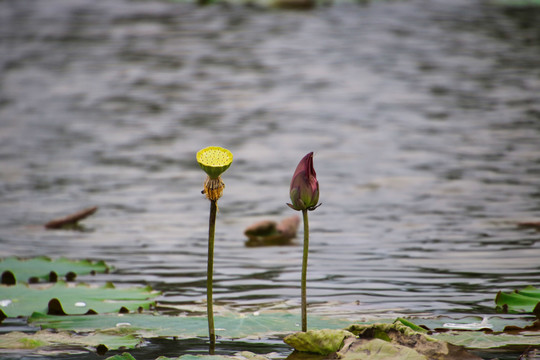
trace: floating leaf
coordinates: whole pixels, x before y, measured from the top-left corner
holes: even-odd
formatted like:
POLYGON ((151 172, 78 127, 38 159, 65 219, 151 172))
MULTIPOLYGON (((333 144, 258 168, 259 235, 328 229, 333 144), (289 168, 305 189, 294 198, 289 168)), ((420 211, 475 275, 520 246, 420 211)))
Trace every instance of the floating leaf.
MULTIPOLYGON (((540 334, 533 325, 523 319, 492 317, 488 321, 498 331, 508 325, 513 325, 512 333, 491 334, 477 331, 453 331, 427 336, 400 323, 392 324, 357 324, 346 329, 364 338, 364 343, 356 343, 353 348, 357 351, 380 349, 385 355, 384 359, 404 358, 400 356, 412 356, 406 359, 421 359, 416 353, 431 359, 467 359, 470 354, 462 353, 463 349, 449 344, 466 346, 470 348, 495 348, 510 345, 540 345, 540 334), (414 344, 414 353, 401 348, 407 344, 414 344), (381 345, 381 341, 396 345, 393 349, 381 345), (439 353, 451 354, 455 357, 438 357, 439 353), (365 343, 376 338, 374 343, 365 343)), ((32 325, 61 331, 70 330, 80 333, 98 333, 120 337, 129 335, 139 338, 172 337, 180 338, 207 337, 207 319, 203 316, 177 316, 142 314, 114 314, 55 316, 35 313, 28 320, 32 325)), ((269 311, 253 314, 230 313, 216 316, 216 332, 222 339, 237 339, 270 338, 287 334, 299 329, 299 315, 287 312, 269 311)), ((483 317, 468 317, 455 319, 444 317, 438 317, 434 319, 407 319, 408 323, 433 325, 433 328, 442 328, 445 323, 459 323, 478 322, 483 317)), ((347 320, 310 316, 309 321, 311 329, 331 328, 341 329, 350 324, 347 320)), ((188 358, 180 357, 184 360, 226 360, 214 358, 188 358)), ((358 358, 359 354, 349 353, 348 358, 358 358)), ((345 359, 345 352, 341 352, 345 359)))
POLYGON ((343 346, 344 339, 355 335, 345 330, 325 329, 320 330, 310 330, 306 332, 297 332, 284 338, 284 342, 292 347, 296 350, 303 352, 318 353, 316 354, 327 355, 336 352, 343 346))
POLYGON ((398 318, 393 322, 399 322, 404 325, 410 328, 415 331, 423 333, 427 333, 427 330, 408 320, 403 318, 398 318))
POLYGON ((53 260, 47 257, 42 256, 29 259, 22 259, 14 257, 10 257, 0 260, 0 273, 2 273, 2 277, 6 276, 13 275, 15 281, 19 281, 32 283, 45 280, 46 281, 54 280, 54 277, 66 277, 69 281, 74 280, 75 276, 96 273, 105 273, 109 271, 109 267, 102 261, 97 262, 93 262, 89 260, 83 260, 75 261, 64 258, 53 260))
MULTIPOLYGON (((188 354, 180 356, 181 357, 172 358, 161 356, 155 360, 269 360, 267 357, 260 355, 247 351, 243 351, 233 356, 219 355, 194 355, 188 354)), ((121 359, 112 359, 108 358, 107 360, 123 360, 121 359)))
POLYGON ((421 324, 435 330, 445 330, 450 328, 449 324, 460 329, 469 329, 473 327, 466 325, 478 324, 478 319, 482 319, 480 324, 484 323, 484 329, 486 324, 491 326, 487 332, 481 331, 458 331, 454 330, 437 333, 431 333, 431 337, 435 339, 442 340, 455 345, 463 346, 470 349, 486 349, 510 346, 519 346, 540 345, 540 320, 532 323, 526 319, 520 318, 505 318, 494 316, 496 317, 467 317, 459 319, 454 319, 451 323, 445 322, 452 319, 445 317, 439 317, 435 319, 415 319, 415 324, 421 324))
POLYGON ((410 327, 402 324, 401 322, 395 322, 393 323, 359 324, 354 324, 347 327, 346 329, 354 334, 354 335, 367 338, 379 338, 377 335, 381 333, 385 333, 387 338, 390 338, 390 334, 394 334, 402 336, 413 336, 422 335, 418 332, 417 332, 410 327))
POLYGON ((104 360, 136 360, 132 355, 126 352, 123 352, 125 353, 115 355, 107 358, 104 360))
POLYGON ((465 330, 477 330, 486 329, 491 331, 500 332, 504 331, 507 326, 511 326, 523 328, 531 324, 531 317, 526 318, 520 315, 499 315, 495 316, 484 317, 478 316, 468 316, 454 317, 442 316, 408 319, 416 324, 435 331, 445 331, 454 329, 465 330))
POLYGON ((131 335, 121 336, 117 336, 100 333, 96 333, 86 334, 83 336, 66 332, 54 332, 43 330, 32 334, 25 333, 16 331, 0 335, 0 349, 34 349, 46 346, 66 346, 64 345, 87 347, 96 347, 100 345, 105 346, 111 350, 118 349, 123 347, 128 348, 134 348, 142 343, 142 340, 131 335))
POLYGON ((421 332, 414 331, 411 327, 404 325, 401 322, 397 321, 392 324, 383 323, 371 324, 354 324, 345 329, 356 335, 359 339, 347 340, 344 346, 338 353, 339 359, 358 359, 371 353, 369 360, 388 359, 441 360, 452 360, 481 359, 476 356, 469 353, 462 348, 445 341, 441 341, 425 334, 421 332))
MULTIPOLYGON (((72 330, 82 332, 98 329, 117 329, 122 328, 125 333, 137 334, 146 337, 172 337, 185 338, 204 337, 208 335, 206 316, 174 316, 139 314, 99 315, 65 316, 54 316, 35 313, 28 319, 32 325, 50 329, 72 330)), ((289 334, 299 329, 299 316, 286 312, 270 312, 256 315, 233 313, 215 316, 216 335, 229 339, 266 337, 276 335, 289 334)), ((338 329, 350 324, 347 320, 309 316, 310 328, 331 328, 338 329)))
POLYGON ((347 347, 345 351, 340 351, 339 356, 340 360, 357 360, 361 359, 378 360, 400 360, 404 359, 409 360, 429 360, 427 357, 410 348, 398 344, 394 344, 380 339, 374 339, 368 340, 364 339, 355 341, 355 342, 347 347))
POLYGON ((508 294, 500 291, 496 296, 495 301, 498 310, 505 312, 526 312, 530 313, 533 311, 540 320, 540 289, 530 286, 529 286, 521 290, 516 290, 512 293, 508 294))
POLYGON ((34 312, 49 313, 81 314, 92 313, 107 313, 123 311, 134 311, 140 308, 147 309, 156 302, 152 298, 156 297, 159 293, 152 291, 149 287, 139 288, 116 289, 110 284, 100 287, 93 287, 83 284, 73 286, 62 281, 53 285, 43 286, 20 284, 13 286, 0 285, 0 308, 8 317, 29 316, 34 312), (57 311, 59 305, 62 312, 57 311))
POLYGON ((531 345, 540 346, 540 332, 530 332, 516 335, 504 333, 496 334, 489 334, 479 331, 463 331, 457 332, 453 331, 451 332, 441 333, 432 335, 435 339, 446 341, 455 345, 459 345, 471 349, 487 349, 511 346, 529 346, 531 345))

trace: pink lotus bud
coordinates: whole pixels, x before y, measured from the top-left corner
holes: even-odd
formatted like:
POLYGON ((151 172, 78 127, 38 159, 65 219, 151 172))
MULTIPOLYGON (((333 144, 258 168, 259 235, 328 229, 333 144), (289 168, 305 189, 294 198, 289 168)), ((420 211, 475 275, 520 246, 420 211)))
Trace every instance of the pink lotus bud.
POLYGON ((309 152, 299 163, 292 178, 290 188, 290 196, 292 204, 286 204, 291 208, 298 211, 307 209, 311 211, 318 207, 317 203, 319 199, 319 185, 316 177, 316 173, 313 166, 313 152, 309 152))

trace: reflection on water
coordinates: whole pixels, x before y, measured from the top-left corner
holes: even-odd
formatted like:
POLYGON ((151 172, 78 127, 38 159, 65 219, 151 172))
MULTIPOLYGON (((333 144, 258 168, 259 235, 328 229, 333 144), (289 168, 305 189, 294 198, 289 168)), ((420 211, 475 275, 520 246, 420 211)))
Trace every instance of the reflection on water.
POLYGON ((292 308, 299 305, 300 246, 244 248, 243 229, 258 220, 284 218, 292 214, 287 205, 290 176, 302 155, 314 150, 323 206, 313 213, 308 298, 311 303, 359 314, 389 312, 492 313, 494 293, 540 281, 540 233, 515 227, 515 222, 540 217, 540 110, 538 99, 540 88, 539 46, 533 30, 498 9, 473 1, 439 1, 376 2, 366 6, 341 4, 308 12, 287 12, 241 6, 213 6, 201 8, 185 3, 117 0, 97 3, 89 0, 0 2, 0 159, 0 240, 2 256, 13 255, 104 259, 118 271, 86 281, 147 284, 164 291, 163 304, 191 304, 204 300, 208 203, 200 193, 204 177, 194 160, 196 151, 208 145, 221 145, 233 150, 235 161, 224 177, 226 188, 218 217, 215 268, 215 298, 218 303, 241 307, 268 306, 283 302, 292 308), (100 211, 86 222, 87 232, 45 231, 39 224, 90 205, 99 205, 100 211))

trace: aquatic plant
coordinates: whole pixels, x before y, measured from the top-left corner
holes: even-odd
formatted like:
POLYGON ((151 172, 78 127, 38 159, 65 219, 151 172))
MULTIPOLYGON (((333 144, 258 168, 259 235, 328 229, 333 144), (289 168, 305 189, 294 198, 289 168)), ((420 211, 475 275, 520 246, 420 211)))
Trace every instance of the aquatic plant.
POLYGON ((300 161, 292 177, 290 188, 290 197, 292 204, 286 204, 291 208, 298 211, 302 211, 304 228, 304 238, 301 285, 302 331, 307 332, 307 304, 306 295, 307 267, 309 243, 309 233, 308 210, 311 211, 315 210, 321 204, 317 204, 319 199, 319 185, 316 177, 316 173, 313 166, 313 152, 310 152, 300 161))
POLYGON ((498 311, 505 313, 513 313, 517 312, 534 313, 539 320, 540 318, 540 288, 536 288, 530 285, 520 290, 515 290, 511 293, 506 293, 499 291, 496 296, 495 301, 498 311))
POLYGON ((110 267, 103 261, 94 262, 89 260, 72 260, 65 258, 53 259, 43 256, 26 259, 15 257, 8 257, 0 260, 0 272, 2 275, 1 283, 7 285, 13 285, 19 282, 37 283, 40 282, 55 282, 64 278, 68 281, 74 281, 77 275, 82 275, 102 273, 109 273, 110 267))
POLYGON ((207 312, 210 347, 212 353, 215 343, 215 335, 213 311, 213 270, 214 242, 216 215, 218 210, 217 201, 223 195, 224 184, 220 176, 225 171, 229 168, 233 160, 233 154, 228 150, 221 147, 212 146, 199 150, 196 155, 196 159, 200 166, 208 175, 204 183, 204 187, 203 192, 210 201, 209 229, 208 244, 207 279, 207 312))
POLYGON ((0 285, 0 324, 2 318, 9 317, 29 316, 36 312, 60 315, 73 315, 107 313, 125 313, 147 309, 155 307, 156 303, 154 298, 161 294, 157 291, 153 291, 150 287, 116 288, 111 282, 99 287, 91 286, 80 282, 75 286, 62 281, 53 284, 34 286, 22 283, 10 286, 0 285))

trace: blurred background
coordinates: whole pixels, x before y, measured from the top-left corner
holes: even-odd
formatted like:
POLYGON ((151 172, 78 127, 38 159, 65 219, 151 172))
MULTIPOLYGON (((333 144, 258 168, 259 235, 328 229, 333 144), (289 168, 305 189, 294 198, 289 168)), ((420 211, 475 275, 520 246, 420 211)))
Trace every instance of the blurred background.
POLYGON ((298 213, 288 208, 290 179, 299 160, 313 150, 323 206, 310 214, 311 231, 308 296, 312 308, 355 315, 396 313, 493 314, 496 291, 539 284, 540 232, 518 227, 517 222, 540 220, 540 9, 476 0, 433 0, 338 2, 298 11, 257 3, 219 3, 201 7, 191 2, 109 0, 0 1, 0 256, 42 256, 105 260, 116 271, 82 280, 97 282, 112 281, 117 285, 148 284, 162 292, 161 304, 200 304, 205 298, 207 234, 209 202, 200 193, 205 176, 195 161, 195 152, 211 144, 226 147, 234 153, 234 162, 223 177, 226 187, 217 220, 214 298, 218 304, 241 308, 299 307, 302 232, 292 246, 245 248, 244 228, 259 220, 280 220, 298 213), (44 230, 43 223, 90 206, 99 206, 98 212, 84 222, 84 231, 44 230))

